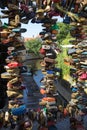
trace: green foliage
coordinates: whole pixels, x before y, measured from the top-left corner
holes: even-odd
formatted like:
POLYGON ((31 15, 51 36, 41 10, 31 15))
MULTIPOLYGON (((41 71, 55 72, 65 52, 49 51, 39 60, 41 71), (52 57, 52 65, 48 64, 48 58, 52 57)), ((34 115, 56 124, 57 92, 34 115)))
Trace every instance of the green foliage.
MULTIPOLYGON (((69 41, 74 39, 72 37, 70 34, 70 32, 71 26, 69 24, 59 23, 58 24, 59 28, 59 32, 57 36, 57 40, 59 44, 58 45, 59 48, 61 48, 60 44, 61 45, 65 45, 70 44, 69 41)), ((64 76, 69 74, 70 67, 65 64, 64 63, 64 58, 68 57, 66 51, 67 53, 67 50, 62 48, 62 53, 61 53, 57 56, 58 64, 56 66, 62 69, 63 74, 63 78, 64 76)), ((28 51, 28 52, 32 52, 36 55, 39 55, 39 51, 41 47, 41 40, 38 38, 34 39, 32 39, 26 42, 25 44, 26 48, 28 51)))
POLYGON ((62 52, 63 53, 61 53, 57 56, 57 60, 58 62, 57 67, 61 68, 63 73, 63 77, 66 75, 68 75, 70 70, 70 66, 68 66, 65 64, 64 63, 64 58, 68 57, 67 56, 67 49, 63 49, 62 52))
POLYGON ((59 32, 57 36, 57 41, 58 39, 59 44, 65 45, 66 44, 70 44, 69 41, 70 40, 72 39, 72 35, 71 37, 70 32, 71 26, 69 24, 65 24, 60 22, 58 22, 59 30, 59 32))
POLYGON ((36 55, 39 55, 39 51, 41 47, 41 40, 38 38, 34 38, 36 39, 32 39, 26 42, 25 44, 26 48, 28 51, 28 52, 32 52, 36 55))
MULTIPOLYGON (((69 41, 72 40, 73 40, 73 38, 70 34, 70 32, 71 26, 69 24, 59 23, 58 24, 59 28, 59 32, 57 36, 58 40, 57 38, 59 45, 58 46, 62 45, 66 45, 70 44, 69 41)), ((64 63, 64 58, 68 57, 67 54, 67 49, 66 48, 62 48, 62 53, 61 53, 57 56, 57 60, 58 62, 57 67, 61 68, 63 73, 63 77, 67 75, 69 75, 70 68, 71 67, 65 64, 64 63)))

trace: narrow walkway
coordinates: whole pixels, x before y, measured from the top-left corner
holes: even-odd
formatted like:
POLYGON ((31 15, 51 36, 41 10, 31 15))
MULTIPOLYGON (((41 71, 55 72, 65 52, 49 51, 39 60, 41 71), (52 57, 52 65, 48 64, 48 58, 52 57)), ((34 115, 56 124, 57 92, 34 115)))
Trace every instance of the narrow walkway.
POLYGON ((33 76, 30 76, 26 74, 23 76, 22 74, 24 81, 25 86, 26 84, 26 89, 24 91, 24 101, 27 107, 30 109, 35 108, 33 109, 38 108, 39 100, 40 100, 42 96, 39 92, 39 90, 38 86, 35 81, 34 82, 33 76))
POLYGON ((56 87, 56 88, 60 95, 62 95, 63 98, 69 102, 71 99, 71 93, 67 90, 60 84, 58 80, 57 79, 54 83, 56 87))
MULTIPOLYGON (((58 81, 58 80, 54 82, 56 88, 60 95, 62 95, 62 96, 65 100, 70 101, 71 97, 71 95, 70 91, 66 90, 58 81)), ((37 84, 39 88, 42 84, 41 85, 40 81, 43 77, 44 76, 41 71, 42 70, 39 70, 35 73, 37 74, 33 76, 36 83, 37 83, 37 84)))

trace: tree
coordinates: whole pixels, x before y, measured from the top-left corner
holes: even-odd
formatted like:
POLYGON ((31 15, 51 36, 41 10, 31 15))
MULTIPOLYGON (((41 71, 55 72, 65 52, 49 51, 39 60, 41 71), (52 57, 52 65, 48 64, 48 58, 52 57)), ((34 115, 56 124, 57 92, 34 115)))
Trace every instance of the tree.
POLYGON ((32 52, 36 55, 39 55, 39 51, 41 47, 41 39, 40 38, 37 38, 29 40, 25 43, 26 48, 28 52, 32 52))
MULTIPOLYGON (((70 35, 70 31, 71 27, 69 24, 62 23, 58 23, 59 28, 59 32, 57 36, 58 44, 59 42, 58 46, 63 45, 67 45, 71 43, 69 41, 73 39, 75 39, 70 35)), ((64 58, 67 58, 68 57, 67 53, 67 49, 66 48, 62 48, 61 46, 62 52, 57 56, 57 60, 58 62, 57 67, 61 68, 63 73, 63 77, 69 75, 70 66, 68 66, 65 64, 64 63, 64 58)))
POLYGON ((70 36, 70 32, 71 26, 69 24, 65 24, 65 23, 58 22, 59 29, 59 33, 57 35, 57 39, 59 43, 60 44, 64 45, 65 44, 70 44, 69 41, 69 40, 73 39, 71 35, 70 36))
POLYGON ((59 55, 58 53, 57 59, 58 63, 56 66, 62 69, 62 73, 63 77, 69 75, 70 70, 70 66, 69 66, 64 63, 64 59, 68 57, 67 54, 67 49, 62 49, 62 51, 59 55))

